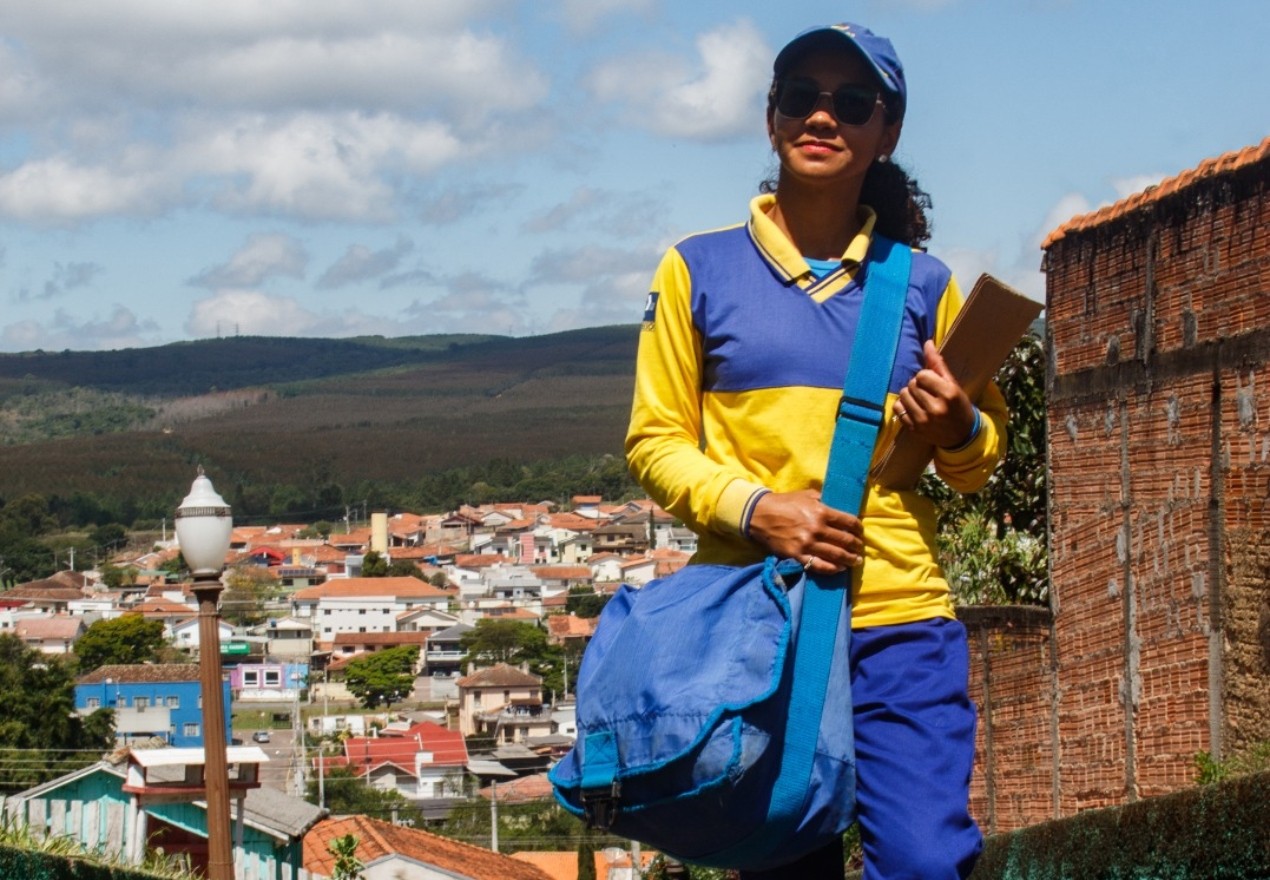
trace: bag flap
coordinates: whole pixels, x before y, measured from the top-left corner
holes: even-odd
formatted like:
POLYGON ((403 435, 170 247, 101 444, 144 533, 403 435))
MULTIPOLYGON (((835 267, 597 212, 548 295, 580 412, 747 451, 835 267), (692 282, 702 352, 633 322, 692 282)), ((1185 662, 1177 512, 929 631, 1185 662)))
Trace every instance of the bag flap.
POLYGON ((552 773, 554 783, 564 786, 579 784, 587 762, 586 741, 615 743, 616 755, 605 754, 605 762, 615 760, 617 778, 657 770, 701 744, 711 733, 718 720, 768 698, 779 686, 791 632, 790 621, 800 594, 786 592, 802 582, 802 568, 795 562, 770 560, 743 568, 710 565, 690 566, 638 589, 623 586, 605 609, 584 656, 577 681, 577 745, 552 773))

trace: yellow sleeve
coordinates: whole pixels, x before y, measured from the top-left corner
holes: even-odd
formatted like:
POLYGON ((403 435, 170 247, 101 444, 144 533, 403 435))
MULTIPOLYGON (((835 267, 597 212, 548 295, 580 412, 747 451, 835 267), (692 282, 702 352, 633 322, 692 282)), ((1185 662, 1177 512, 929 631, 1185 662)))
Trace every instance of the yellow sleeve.
MULTIPOLYGON (((1003 457, 1006 449, 1008 412, 1004 398, 994 381, 990 382, 977 400, 973 401, 981 412, 982 420, 978 434, 965 446, 954 449, 936 449, 934 463, 937 474, 953 489, 962 493, 972 493, 983 487, 1003 457)), ((955 278, 951 278, 941 300, 936 325, 935 344, 940 345, 962 306, 964 299, 955 278)))
POLYGON ((703 450, 702 393, 704 361, 701 337, 693 323, 690 272, 678 250, 670 249, 661 262, 653 279, 649 307, 639 341, 632 412, 625 445, 628 467, 651 498, 696 531, 707 529, 732 536, 740 533, 754 503, 764 487, 711 459, 703 450))

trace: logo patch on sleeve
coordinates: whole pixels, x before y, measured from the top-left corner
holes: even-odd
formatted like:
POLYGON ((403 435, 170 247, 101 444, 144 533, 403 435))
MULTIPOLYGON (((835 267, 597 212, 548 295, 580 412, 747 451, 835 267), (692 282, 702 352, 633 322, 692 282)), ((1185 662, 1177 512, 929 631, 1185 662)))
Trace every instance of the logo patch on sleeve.
POLYGON ((659 292, 650 292, 646 300, 643 318, 643 329, 652 329, 655 325, 656 313, 656 309, 659 297, 659 292))

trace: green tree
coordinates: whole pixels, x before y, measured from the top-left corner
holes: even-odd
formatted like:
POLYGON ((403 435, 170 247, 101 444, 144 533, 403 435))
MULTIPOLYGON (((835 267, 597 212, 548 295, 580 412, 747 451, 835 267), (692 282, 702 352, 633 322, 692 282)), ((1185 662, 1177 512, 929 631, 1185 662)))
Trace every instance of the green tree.
POLYGON ((37 536, 53 531, 58 525, 56 518, 51 514, 48 503, 43 495, 35 494, 28 494, 6 504, 0 510, 0 521, 6 522, 29 536, 37 536))
POLYGON ((1009 446, 1004 460, 981 491, 962 497, 930 474, 923 477, 920 490, 938 504, 940 511, 938 542, 941 562, 959 602, 1020 603, 1044 604, 1048 599, 1046 536, 1046 489, 1044 451, 1046 447, 1045 360, 1041 339, 1029 334, 1016 345, 995 378, 1010 408, 1009 446))
POLYGON ((165 644, 163 623, 159 620, 147 619, 136 613, 109 619, 101 619, 92 624, 74 644, 73 650, 79 661, 79 666, 82 673, 90 672, 104 665, 117 664, 138 664, 158 660, 165 644))
POLYGON ((6 588, 22 583, 47 577, 54 573, 53 557, 49 548, 40 541, 28 535, 11 523, 0 521, 0 583, 6 588))
POLYGON ((418 646, 399 646, 357 657, 349 662, 345 674, 345 682, 348 689, 367 709, 374 709, 381 705, 389 705, 402 699, 411 693, 415 678, 415 671, 419 650, 418 646))
POLYGON ((425 576, 416 564, 409 560, 401 559, 403 560, 394 560, 387 568, 386 576, 393 577, 414 577, 420 580, 426 580, 425 576))
POLYGON ((109 549, 117 546, 121 546, 125 543, 127 536, 126 528, 118 523, 109 523, 96 527, 89 532, 89 541, 93 544, 104 549, 109 549))
POLYGON ((596 880, 595 853, 594 847, 589 839, 584 839, 577 849, 577 874, 578 880, 596 880))
POLYGON ((535 624, 519 621, 485 618, 478 621, 473 629, 462 635, 460 645, 467 653, 466 660, 489 663, 516 663, 539 660, 547 650, 546 634, 535 624))
POLYGON ((359 840, 356 835, 346 834, 328 842, 328 850, 335 857, 333 867, 333 880, 362 880, 361 870, 365 865, 355 856, 359 840))
POLYGON ((19 791, 96 762, 113 742, 113 713, 102 709, 85 719, 75 711, 74 700, 73 662, 32 649, 15 636, 0 633, 0 704, 5 707, 0 722, 0 754, 10 756, 0 764, 0 791, 19 791))
POLYGON ((121 567, 110 563, 105 563, 100 568, 101 582, 109 589, 114 590, 126 585, 135 584, 138 573, 137 568, 130 566, 121 567))
POLYGON ((579 617, 588 618, 598 617, 609 600, 610 596, 597 593, 591 589, 583 587, 570 588, 566 601, 566 611, 579 617))
POLYGON ((377 551, 371 550, 364 555, 362 565, 362 576, 370 578, 385 577, 389 575, 389 564, 387 559, 377 551))
POLYGON ((277 583, 274 575, 267 570, 256 566, 238 566, 231 570, 226 578, 226 588, 221 598, 221 614, 229 622, 237 626, 250 626, 263 622, 267 616, 264 605, 277 583))

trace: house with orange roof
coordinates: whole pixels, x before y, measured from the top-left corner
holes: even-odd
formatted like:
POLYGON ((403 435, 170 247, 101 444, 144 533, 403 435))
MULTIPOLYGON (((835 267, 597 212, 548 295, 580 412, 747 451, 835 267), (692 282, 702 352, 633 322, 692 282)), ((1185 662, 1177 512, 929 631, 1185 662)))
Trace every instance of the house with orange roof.
POLYGON ((392 631, 388 632, 335 632, 333 641, 329 643, 332 659, 343 658, 372 653, 397 647, 414 647, 419 649, 421 662, 426 643, 428 632, 403 632, 392 631))
POLYGON ((132 610, 149 619, 156 619, 170 624, 185 620, 196 614, 197 609, 184 604, 180 604, 163 599, 147 599, 134 606, 132 610))
POLYGON ((48 579, 20 584, 3 594, 7 600, 20 600, 49 614, 66 613, 71 602, 82 600, 86 595, 82 589, 64 585, 60 582, 48 579))
POLYGON ((343 533, 332 533, 327 540, 328 545, 348 553, 358 554, 363 553, 369 548, 372 534, 370 527, 362 527, 343 533))
POLYGON ((545 801, 550 801, 553 797, 553 786, 545 772, 521 776, 505 781, 497 782, 493 785, 484 787, 478 790, 478 795, 487 800, 492 800, 496 797, 499 803, 512 805, 545 801))
POLYGON ((589 532, 597 526, 597 520, 592 517, 588 517, 572 512, 561 512, 547 515, 545 523, 556 529, 565 529, 576 532, 589 532))
POLYGON ((589 565, 574 565, 559 564, 531 566, 530 571, 542 582, 544 596, 557 595, 577 587, 590 588, 594 580, 594 576, 589 565))
POLYGON ((422 721, 405 728, 384 728, 375 736, 356 736, 345 739, 343 755, 315 759, 314 766, 321 760, 323 771, 338 767, 349 768, 356 777, 381 790, 394 790, 412 800, 458 797, 463 794, 463 774, 468 762, 468 751, 462 734, 430 721, 422 721))
POLYGON ((387 525, 388 539, 390 547, 416 547, 423 545, 426 534, 426 517, 414 513, 400 512, 388 517, 387 525))
POLYGON ((557 563, 566 565, 588 564, 593 554, 593 540, 589 530, 584 532, 571 530, 557 529, 556 533, 559 537, 557 543, 557 563))
MULTIPOLYGON (((511 854, 511 858, 534 865, 555 880, 577 880, 579 874, 578 853, 574 851, 524 851, 511 854)), ((609 847, 593 853, 596 880, 631 880, 633 863, 631 855, 625 850, 615 847, 609 847)), ((642 876, 646 876, 656 855, 653 851, 641 852, 642 876)))
POLYGON ((626 562, 628 558, 619 554, 610 552, 604 552, 593 555, 588 562, 593 574, 593 584, 617 582, 622 578, 621 565, 626 562))
POLYGON ((632 555, 645 552, 649 547, 649 536, 647 523, 607 523, 596 527, 592 533, 594 552, 615 552, 627 555, 632 555))
POLYGON ((622 566, 622 581, 634 585, 643 585, 654 579, 668 576, 686 565, 690 558, 690 554, 667 548, 659 548, 643 556, 628 560, 622 566))
POLYGON ((333 876, 335 857, 328 847, 333 840, 351 835, 358 840, 355 856, 363 865, 361 873, 368 880, 390 880, 397 877, 442 878, 469 878, 473 880, 553 880, 550 876, 533 865, 466 843, 418 829, 399 826, 364 816, 358 815, 320 821, 304 837, 304 867, 315 879, 333 876))
POLYGON ((84 619, 79 616, 57 615, 17 619, 14 625, 14 634, 28 646, 46 654, 68 654, 72 652, 74 643, 86 629, 84 619))
POLYGON ((444 630, 458 623, 461 618, 456 614, 430 607, 412 609, 397 616, 397 631, 405 633, 421 633, 426 635, 444 630))
POLYGON ((550 616, 546 618, 548 641, 553 644, 560 645, 572 644, 582 648, 589 642, 595 631, 597 619, 580 617, 573 614, 561 614, 550 616))
POLYGON ((317 586, 296 591, 290 598, 291 616, 312 621, 314 641, 329 643, 340 632, 367 633, 396 631, 398 616, 417 607, 445 611, 453 594, 415 577, 399 577, 334 579, 317 586))
POLYGON ((530 737, 551 734, 551 717, 543 702, 542 679, 524 669, 501 663, 492 667, 476 670, 458 679, 460 731, 466 736, 478 734, 492 736, 497 743, 523 742, 530 737))

